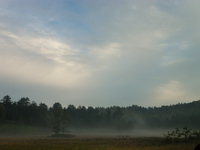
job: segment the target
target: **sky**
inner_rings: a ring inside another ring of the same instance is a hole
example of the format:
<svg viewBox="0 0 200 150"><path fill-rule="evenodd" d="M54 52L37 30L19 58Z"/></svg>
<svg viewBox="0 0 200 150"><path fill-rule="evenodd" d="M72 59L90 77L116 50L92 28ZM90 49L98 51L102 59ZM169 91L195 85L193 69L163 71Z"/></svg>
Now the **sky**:
<svg viewBox="0 0 200 150"><path fill-rule="evenodd" d="M86 106L101 107L120 106L124 107L134 105L149 107L191 102L200 99L200 71L199 67L200 61L199 57L200 55L200 18L200 0L105 0L5 0L0 0L0 97L2 98L6 95L10 95L13 101L17 101L22 97L28 97L32 101L45 103L51 107L55 102L59 102L66 107L70 104L77 106Z"/></svg>

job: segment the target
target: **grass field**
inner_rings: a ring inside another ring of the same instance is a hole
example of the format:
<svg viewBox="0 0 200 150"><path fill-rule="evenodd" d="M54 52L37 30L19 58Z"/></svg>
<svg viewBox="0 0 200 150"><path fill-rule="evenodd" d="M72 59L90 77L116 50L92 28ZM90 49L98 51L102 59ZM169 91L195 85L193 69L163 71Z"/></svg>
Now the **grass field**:
<svg viewBox="0 0 200 150"><path fill-rule="evenodd" d="M41 138L36 137L32 138L28 137L20 137L16 138L10 137L2 138L1 136L0 141L0 149L3 150L193 150L195 146L198 142L183 143L173 144L167 144L165 143L163 138L155 138L151 137L145 138L125 138L121 139L117 138L106 138L108 137L102 138L98 137L98 138L93 137L85 138L87 137L65 138Z"/></svg>

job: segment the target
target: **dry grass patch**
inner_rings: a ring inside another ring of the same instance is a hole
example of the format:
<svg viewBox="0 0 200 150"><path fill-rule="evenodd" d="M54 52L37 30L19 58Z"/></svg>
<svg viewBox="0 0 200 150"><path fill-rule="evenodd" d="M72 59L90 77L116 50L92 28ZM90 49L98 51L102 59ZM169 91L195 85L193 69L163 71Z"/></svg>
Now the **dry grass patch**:
<svg viewBox="0 0 200 150"><path fill-rule="evenodd" d="M171 144L164 143L164 139L162 138L129 138L125 139L111 138L1 138L0 141L0 149L3 150L193 150L195 146L198 142L183 143Z"/></svg>

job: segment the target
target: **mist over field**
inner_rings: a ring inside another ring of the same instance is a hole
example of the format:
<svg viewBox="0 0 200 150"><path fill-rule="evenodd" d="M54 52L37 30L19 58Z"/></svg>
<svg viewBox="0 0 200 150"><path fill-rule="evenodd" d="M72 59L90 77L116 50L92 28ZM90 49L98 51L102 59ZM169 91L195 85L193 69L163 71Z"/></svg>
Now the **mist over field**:
<svg viewBox="0 0 200 150"><path fill-rule="evenodd" d="M199 109L200 105L200 100L187 103L179 103L175 105L168 105L160 107L148 107L148 108L135 105L124 107L115 106L109 107L96 107L88 106L90 107L80 106L76 107L71 104L64 108L61 103L55 102L52 107L48 107L45 103L38 104L27 97L23 97L18 101L13 101L8 94L1 99L0 104L0 135L13 135L26 136L30 134L32 136L40 135L41 136L46 134L46 136L55 135L64 136L64 135L72 137L71 135L82 136L126 136L136 137L141 136L163 136L163 134L177 127L181 128L186 127L189 129L199 129L200 125L199 119L200 115Z"/></svg>
<svg viewBox="0 0 200 150"><path fill-rule="evenodd" d="M164 134L168 133L166 132L173 130L171 129L150 129L146 128L140 129L142 128L136 128L130 131L118 131L118 132L114 130L110 129L104 129L100 128L95 129L91 128L81 129L73 129L73 127L70 131L72 132L70 133L77 135L79 137L108 137L121 138L125 137L123 138L129 137L133 138L140 137L164 137Z"/></svg>
<svg viewBox="0 0 200 150"><path fill-rule="evenodd" d="M200 71L199 67L200 61L200 29L200 0L0 0L0 149L7 150L67 150L131 150L192 150L200 142Z"/></svg>
<svg viewBox="0 0 200 150"><path fill-rule="evenodd" d="M164 137L164 134L168 133L166 132L173 130L171 129L158 129L138 128L134 128L133 130L127 131L117 131L113 129L97 128L69 128L69 133L76 136L77 137L83 137L88 138L101 137L110 138L108 137L115 138L120 138L125 137L123 138L129 137L133 138L140 137ZM42 138L50 136L53 134L52 130L48 128L44 128L21 126L19 129L19 126L12 126L12 129L6 129L3 127L0 132L0 138L10 137L31 138L37 138L41 137ZM2 131L2 130L6 130L7 131Z"/></svg>

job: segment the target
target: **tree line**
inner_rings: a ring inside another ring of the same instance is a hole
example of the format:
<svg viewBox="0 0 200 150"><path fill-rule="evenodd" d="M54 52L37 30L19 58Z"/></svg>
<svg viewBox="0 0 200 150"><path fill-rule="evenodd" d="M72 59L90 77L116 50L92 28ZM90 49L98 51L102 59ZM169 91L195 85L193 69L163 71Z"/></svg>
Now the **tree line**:
<svg viewBox="0 0 200 150"><path fill-rule="evenodd" d="M178 126L187 126L193 128L200 128L200 121L199 123L200 113L199 109L200 107L200 101L195 101L190 103L186 103L166 106L156 107L149 107L147 108L135 105L124 107L114 106L105 108L103 107L97 107L95 108L91 106L87 107L83 106L76 107L70 103L67 107L63 107L59 102L55 102L52 107L48 107L45 103L41 103L37 104L36 102L32 101L27 97L23 97L17 101L13 101L8 94L1 99L0 104L0 123L2 124L6 123L19 124L23 124L32 126L45 127L50 128L56 133L64 133L68 132L68 128L102 128L113 129L117 131L128 131L134 129L134 127L147 128L174 128Z"/></svg>
<svg viewBox="0 0 200 150"><path fill-rule="evenodd" d="M17 101L13 101L8 94L1 99L0 104L0 122L1 124L5 123L22 124L33 126L52 128L52 129L56 134L60 133L64 133L68 132L68 128L72 127L75 128L107 128L114 129L118 131L130 130L133 129L133 123L129 120L125 119L124 114L121 108L117 107L114 109L94 108L91 106L87 108L84 106L75 107L75 106L70 104L67 108L62 106L59 102L55 102L52 107L48 107L45 103L41 103L37 104L36 102L32 101L27 97L23 97Z"/></svg>

